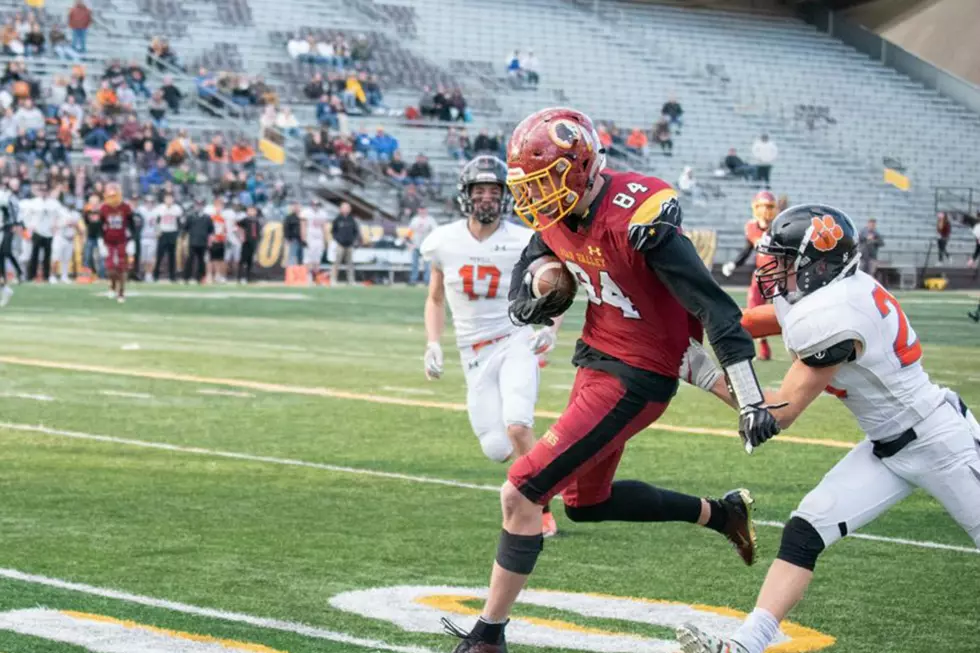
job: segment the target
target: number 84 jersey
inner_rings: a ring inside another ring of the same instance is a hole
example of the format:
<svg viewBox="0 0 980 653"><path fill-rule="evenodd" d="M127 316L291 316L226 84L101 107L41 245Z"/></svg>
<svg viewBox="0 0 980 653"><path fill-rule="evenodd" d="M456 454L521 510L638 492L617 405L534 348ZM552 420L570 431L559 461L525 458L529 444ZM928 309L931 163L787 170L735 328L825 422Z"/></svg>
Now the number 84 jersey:
<svg viewBox="0 0 980 653"><path fill-rule="evenodd" d="M775 297L774 306L787 349L796 357L818 361L827 349L846 340L856 341L861 344L853 359L844 363L834 377L827 391L839 397L853 414L868 437L873 440L893 438L926 418L945 401L945 392L931 381L921 364L922 350L917 336L896 298L866 273L856 272L791 304L784 297Z"/></svg>
<svg viewBox="0 0 980 653"><path fill-rule="evenodd" d="M470 232L466 219L438 227L424 240L420 249L422 257L443 272L446 297L452 315L458 346L462 348L509 335L518 329L511 321L508 313L511 273L534 232L529 229L504 221L491 236L480 242Z"/></svg>

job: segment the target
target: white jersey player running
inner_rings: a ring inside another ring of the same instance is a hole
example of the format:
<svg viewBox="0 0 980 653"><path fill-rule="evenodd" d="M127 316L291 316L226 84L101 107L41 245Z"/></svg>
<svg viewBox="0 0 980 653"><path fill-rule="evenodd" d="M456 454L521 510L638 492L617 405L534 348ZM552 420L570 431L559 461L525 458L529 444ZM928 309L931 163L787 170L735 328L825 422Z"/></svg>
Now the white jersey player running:
<svg viewBox="0 0 980 653"><path fill-rule="evenodd" d="M470 422L485 455L496 462L503 462L524 454L533 447L534 408L538 392L539 356L554 348L557 325L535 333L530 327L515 327L508 314L508 294L512 270L534 232L501 219L511 211L506 188L507 165L493 156L479 156L467 164L460 175L457 200L466 218L437 228L421 244L421 254L432 266L424 317L428 342L425 354L425 374L430 380L439 378L443 371L443 355L440 342L444 327L446 301L451 309L461 361L467 384L467 403ZM557 531L553 515L546 511L544 515L544 534L552 535Z"/></svg>
<svg viewBox="0 0 980 653"><path fill-rule="evenodd" d="M897 300L870 276L855 269L858 259L855 226L845 213L825 205L799 205L779 214L758 248L776 259L757 271L756 279L763 296L773 299L778 328L749 313L742 320L755 336L782 334L793 361L778 392L766 396L781 427L788 427L824 389L842 399L868 437L847 454L803 500L784 528L779 552L767 575L753 612L729 639L705 633L694 626L682 626L677 633L684 653L761 653L780 636L779 624L801 599L812 578L818 556L827 547L877 518L920 487L933 496L980 547L980 425L955 393L933 384L921 364L921 345ZM718 372L700 349L690 349L681 374L729 402L729 395ZM763 442L746 442L747 449Z"/></svg>

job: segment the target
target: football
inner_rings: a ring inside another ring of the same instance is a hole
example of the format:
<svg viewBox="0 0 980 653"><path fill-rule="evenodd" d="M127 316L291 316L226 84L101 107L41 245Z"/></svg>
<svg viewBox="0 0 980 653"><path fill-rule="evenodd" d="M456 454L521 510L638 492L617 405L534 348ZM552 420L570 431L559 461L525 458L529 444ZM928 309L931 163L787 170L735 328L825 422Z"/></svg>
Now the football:
<svg viewBox="0 0 980 653"><path fill-rule="evenodd" d="M536 299L552 291L556 291L561 294L574 296L577 290L577 283L575 277L565 266L561 260L553 256L543 256L533 261L528 269L531 276L531 286L532 294Z"/></svg>

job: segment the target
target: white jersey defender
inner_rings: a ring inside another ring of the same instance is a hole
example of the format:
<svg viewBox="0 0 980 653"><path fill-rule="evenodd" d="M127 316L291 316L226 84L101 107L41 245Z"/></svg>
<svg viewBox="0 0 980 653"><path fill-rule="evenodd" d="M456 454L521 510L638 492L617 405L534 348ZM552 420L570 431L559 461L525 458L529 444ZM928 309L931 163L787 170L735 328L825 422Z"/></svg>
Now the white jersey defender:
<svg viewBox="0 0 980 653"><path fill-rule="evenodd" d="M860 271L792 304L778 296L773 301L788 351L797 358L808 358L848 339L860 343L855 360L842 364L827 390L840 398L853 414L868 438L844 457L804 499L794 515L804 518L818 531L826 546L870 522L920 487L935 497L980 547L980 428L956 396L932 382L920 362L922 352L918 338L897 300L870 276ZM915 437L895 454L888 456L889 444Z"/></svg>
<svg viewBox="0 0 980 653"><path fill-rule="evenodd" d="M512 272L533 231L502 220L497 229L485 240L477 240L470 231L467 220L461 220L436 228L421 245L421 255L443 274L446 299L450 309L467 386L467 405L471 424L486 456L498 462L506 461L514 451L506 430L511 424L532 427L538 388L538 360L532 348L534 333L530 327L516 327L508 316L508 296Z"/></svg>

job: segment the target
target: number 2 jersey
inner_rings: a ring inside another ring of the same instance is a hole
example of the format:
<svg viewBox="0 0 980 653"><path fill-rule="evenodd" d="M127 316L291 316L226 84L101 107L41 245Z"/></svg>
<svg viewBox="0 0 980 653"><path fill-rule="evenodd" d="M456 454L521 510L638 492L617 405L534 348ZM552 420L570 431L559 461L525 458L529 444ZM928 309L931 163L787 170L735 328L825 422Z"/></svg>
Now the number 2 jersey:
<svg viewBox="0 0 980 653"><path fill-rule="evenodd" d="M581 340L573 362L579 366L615 370L617 364L675 380L690 337L701 338L701 323L723 367L754 357L754 344L740 324L741 310L715 282L691 242L681 233L681 210L676 193L665 181L635 173L603 171L603 187L584 216L570 216L534 236L514 277L534 259L544 255L556 255L575 276L589 299Z"/></svg>
<svg viewBox="0 0 980 653"><path fill-rule="evenodd" d="M827 391L839 397L853 414L868 437L873 440L888 439L900 435L929 415L945 401L945 392L931 381L921 364L921 346L898 301L869 275L859 271L792 303L781 297L775 297L774 306L787 349L797 357L819 359L828 348L847 340L860 342L859 351L852 360L844 363L834 377Z"/></svg>
<svg viewBox="0 0 980 653"><path fill-rule="evenodd" d="M488 239L479 242L471 233L465 219L437 227L423 242L420 249L423 258L442 270L447 301L451 310L458 346L462 348L511 334L518 329L510 320L508 312L508 297L513 269L534 232L529 229L504 221Z"/></svg>

